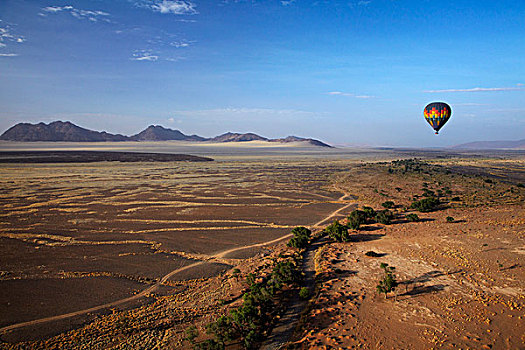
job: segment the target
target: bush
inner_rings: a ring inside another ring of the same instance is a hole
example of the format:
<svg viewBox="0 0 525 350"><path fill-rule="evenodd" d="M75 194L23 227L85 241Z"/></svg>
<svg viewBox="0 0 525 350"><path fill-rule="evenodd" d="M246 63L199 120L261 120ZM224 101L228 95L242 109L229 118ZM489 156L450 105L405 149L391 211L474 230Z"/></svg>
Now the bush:
<svg viewBox="0 0 525 350"><path fill-rule="evenodd" d="M195 340L198 336L198 332L197 328L193 325L190 325L185 331L185 336L186 334L185 340L187 340L190 344L194 344L195 342Z"/></svg>
<svg viewBox="0 0 525 350"><path fill-rule="evenodd" d="M299 292L299 297L303 299L308 299L310 293L309 292L308 288L306 287L302 287Z"/></svg>
<svg viewBox="0 0 525 350"><path fill-rule="evenodd" d="M420 219L417 214L413 213L406 215L406 219L410 222L418 222Z"/></svg>
<svg viewBox="0 0 525 350"><path fill-rule="evenodd" d="M418 201L414 201L411 205L410 207L417 210L421 212L430 212L436 209L440 203L440 202L437 198L433 197L429 197Z"/></svg>
<svg viewBox="0 0 525 350"><path fill-rule="evenodd" d="M387 209L390 209L394 207L395 205L396 204L392 201L386 201L382 203L382 206Z"/></svg>
<svg viewBox="0 0 525 350"><path fill-rule="evenodd" d="M435 197L436 195L434 191L426 189L423 189L424 192L423 192L422 196L425 197Z"/></svg>
<svg viewBox="0 0 525 350"><path fill-rule="evenodd" d="M378 292L380 293L384 293L385 294L385 298L387 298L387 294L392 291L396 288L398 284L393 273L396 267L392 267L385 263L381 263L380 266L383 269L385 274L382 280L379 281L377 286L376 287Z"/></svg>
<svg viewBox="0 0 525 350"><path fill-rule="evenodd" d="M366 223L366 213L363 211L357 210L353 210L350 214L347 219L348 219L347 227L353 230L357 230L359 229L361 225Z"/></svg>
<svg viewBox="0 0 525 350"><path fill-rule="evenodd" d="M390 224L393 218L393 214L390 210L386 209L382 211L377 212L376 219L379 223L387 225Z"/></svg>
<svg viewBox="0 0 525 350"><path fill-rule="evenodd" d="M454 197L450 200L453 201L461 201L461 198L457 196L455 197Z"/></svg>
<svg viewBox="0 0 525 350"><path fill-rule="evenodd" d="M449 216L447 218L446 216L446 221L449 223L451 223L455 221L455 219L453 217Z"/></svg>
<svg viewBox="0 0 525 350"><path fill-rule="evenodd" d="M292 230L293 237L290 240L287 245L291 247L293 247L301 249L306 248L308 245L311 234L310 230L304 227L297 227Z"/></svg>
<svg viewBox="0 0 525 350"><path fill-rule="evenodd" d="M232 319L228 316L222 315L216 321L211 323L206 326L208 334L214 335L214 340L205 343L206 345L205 349L219 349L224 348L225 343L236 338L235 330L232 323Z"/></svg>
<svg viewBox="0 0 525 350"><path fill-rule="evenodd" d="M364 213L367 220L368 221L372 221L374 220L376 215L376 211L372 208L367 206L364 206L362 212L363 210L363 214Z"/></svg>
<svg viewBox="0 0 525 350"><path fill-rule="evenodd" d="M348 242L350 239L347 227L341 224L336 220L330 225L325 229L331 239L338 242Z"/></svg>
<svg viewBox="0 0 525 350"><path fill-rule="evenodd" d="M522 188L524 188L525 186L525 185L521 184L523 183L519 183L518 182L517 187Z"/></svg>
<svg viewBox="0 0 525 350"><path fill-rule="evenodd" d="M308 229L308 228L301 226L297 227L296 227L290 232L295 236L305 236L309 238L311 235L311 230Z"/></svg>

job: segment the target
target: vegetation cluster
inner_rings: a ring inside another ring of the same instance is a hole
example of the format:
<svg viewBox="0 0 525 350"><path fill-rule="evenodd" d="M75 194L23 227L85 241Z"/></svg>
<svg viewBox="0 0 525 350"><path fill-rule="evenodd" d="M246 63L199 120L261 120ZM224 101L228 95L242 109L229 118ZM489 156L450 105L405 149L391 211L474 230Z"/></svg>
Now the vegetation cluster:
<svg viewBox="0 0 525 350"><path fill-rule="evenodd" d="M299 249L303 249L307 247L310 241L311 234L311 230L301 226L302 227L297 227L292 230L293 237L290 240L287 245L290 247L298 248Z"/></svg>
<svg viewBox="0 0 525 350"><path fill-rule="evenodd" d="M271 328L279 309L278 306L284 297L283 291L297 285L301 276L299 267L302 256L298 251L287 255L282 254L273 261L272 272L265 276L258 276L252 273L248 274L246 280L248 286L247 290L242 296L243 302L241 306L230 310L228 314L221 316L206 326L206 331L211 338L198 343L194 342L198 335L196 328L188 329L186 339L195 349L223 349L229 344L238 344L245 349L255 349L265 337L267 331ZM306 248L310 242L311 231L304 227L297 227L292 230L293 236L287 246L302 249ZM307 288L301 288L299 294L300 298L308 298L309 293Z"/></svg>

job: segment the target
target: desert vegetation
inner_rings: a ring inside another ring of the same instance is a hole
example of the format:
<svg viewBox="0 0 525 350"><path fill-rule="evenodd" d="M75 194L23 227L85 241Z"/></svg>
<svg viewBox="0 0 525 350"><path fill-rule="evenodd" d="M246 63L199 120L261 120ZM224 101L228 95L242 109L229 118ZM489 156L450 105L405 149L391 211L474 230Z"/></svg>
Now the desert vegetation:
<svg viewBox="0 0 525 350"><path fill-rule="evenodd" d="M292 347L308 348L324 346L373 348L379 342L387 347L437 347L447 342L480 349L481 345L521 344L515 335L523 329L518 318L523 309L521 257L524 191L519 185L520 162L497 163L454 158L431 160L414 159L370 163L326 162L313 167L308 163L208 163L178 165L176 170L157 164L135 169L125 164L109 168L95 163L83 169L43 166L24 168L24 178L16 175L20 165L3 168L2 210L5 217L0 234L5 249L32 257L17 269L6 259L0 281L11 292L17 287L18 300L10 293L4 295L18 311L2 310L5 325L49 315L50 311L29 305L32 314L15 303L30 299L56 310L56 304L30 295L26 291L56 291L65 286L79 292L101 282L123 293L116 299L151 290L133 302L82 316L84 326L64 327L52 322L42 327L4 332L5 348L87 348L112 346L178 348L256 348L264 342L293 298L308 303L300 331L291 337ZM301 267L304 251L313 251L317 285L315 289L303 287ZM391 308L408 310L401 318L392 319ZM102 294L94 297L111 301L115 296ZM480 340L460 338L467 332ZM65 254L78 257L65 263ZM93 299L86 298L84 307L88 308ZM301 181L288 176L292 170ZM18 313L19 320L7 318Z"/></svg>
<svg viewBox="0 0 525 350"><path fill-rule="evenodd" d="M303 330L296 338L303 348L321 347L374 349L378 346L396 348L431 348L449 346L480 348L499 348L511 344L518 349L522 344L523 323L519 317L524 309L522 255L523 236L519 233L525 224L519 217L524 210L523 201L525 193L519 191L519 178L525 176L523 161L448 159L429 160L407 159L390 162L369 163L357 166L337 178L338 185L357 196L362 209L349 215L345 225L359 235L371 230L373 234L343 242L334 241L318 250L316 263L318 294L312 304ZM395 310L404 310L402 318L393 317ZM364 221L364 211L374 213ZM383 221L382 212L391 219Z"/></svg>

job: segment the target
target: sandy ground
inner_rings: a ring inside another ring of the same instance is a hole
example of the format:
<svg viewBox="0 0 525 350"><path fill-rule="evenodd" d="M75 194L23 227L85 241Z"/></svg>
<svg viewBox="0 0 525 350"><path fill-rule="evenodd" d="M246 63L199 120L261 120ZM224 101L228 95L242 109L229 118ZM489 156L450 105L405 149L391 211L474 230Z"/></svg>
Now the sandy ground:
<svg viewBox="0 0 525 350"><path fill-rule="evenodd" d="M206 324L239 303L247 273L266 270L270 259L288 250L284 243L236 251L232 249L281 237L295 225L324 225L349 213L336 210L354 202L380 209L383 201L394 200L397 217L392 225L371 224L355 234L353 242L326 244L319 248L316 269L319 289L311 303L303 323L289 347L312 348L426 349L431 348L524 348L524 318L524 208L525 191L515 184L525 181L523 159L512 157L455 157L430 161L433 165L414 172L389 163L364 164L355 160L327 159L320 162L317 155L291 161L225 160L212 165L156 166L144 164L139 167L119 166L108 171L107 165L77 166L12 167L2 168L3 175L1 239L17 246L2 252L2 281L32 281L45 278L123 278L130 289L141 283L146 288L171 271L200 261L207 271L187 269L186 274L167 279L143 299L146 304L121 306L43 327L29 327L4 334L0 348L69 349L188 348L184 331L194 324L204 336ZM443 192L445 205L432 213L419 213L422 222L410 223L403 219L414 196L420 196L424 188ZM400 287L386 299L375 290L381 276L380 261L395 266ZM364 255L370 250L381 254L373 259ZM446 223L446 216L453 216L456 222ZM392 155L389 151L382 160L389 160ZM97 298L112 298L101 294Z"/></svg>
<svg viewBox="0 0 525 350"><path fill-rule="evenodd" d="M354 234L353 243L332 243L319 250L318 281L319 293L312 301L301 331L296 336L296 342L290 348L426 349L435 348L486 349L525 349L525 208L522 197L525 191L509 183L500 183L493 177L476 177L457 178L452 196L458 195L466 202L451 204L440 210L429 213L418 213L423 222L408 222L399 218L392 225L373 224ZM366 176L369 180L366 185L384 190L386 197L370 191L364 203L379 209L381 201L396 195L396 203L409 202L409 197L430 177L404 175L404 180L381 172L374 168L349 177L342 182ZM379 263L386 263L394 267L399 287L386 298L375 289L384 274ZM390 192L387 179L391 178L393 185L403 190ZM364 183L347 183L349 188L356 190ZM371 251L378 253L379 257L369 257L364 254ZM402 208L397 208L400 218L406 214ZM440 177L441 173L430 176L434 180ZM511 190L516 197L505 196ZM446 221L449 216L455 219L452 223ZM436 189L437 182L427 186ZM517 176L524 180L523 174Z"/></svg>

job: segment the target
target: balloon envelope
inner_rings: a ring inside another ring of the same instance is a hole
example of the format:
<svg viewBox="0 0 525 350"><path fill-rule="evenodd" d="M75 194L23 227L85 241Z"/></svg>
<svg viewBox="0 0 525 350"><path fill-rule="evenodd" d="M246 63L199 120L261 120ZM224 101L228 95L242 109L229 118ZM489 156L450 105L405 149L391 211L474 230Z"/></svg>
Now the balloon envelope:
<svg viewBox="0 0 525 350"><path fill-rule="evenodd" d="M424 116L426 120L432 127L438 135L438 132L449 119L452 113L451 108L449 105L443 102L434 102L427 105L424 110Z"/></svg>

